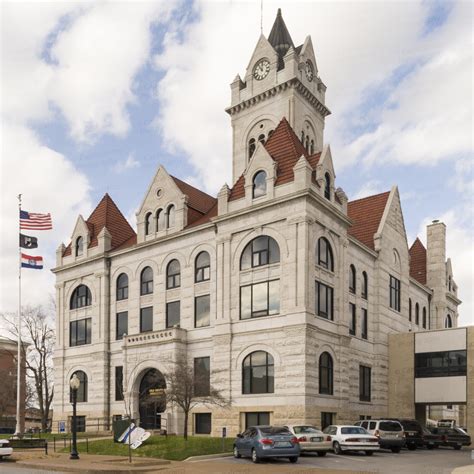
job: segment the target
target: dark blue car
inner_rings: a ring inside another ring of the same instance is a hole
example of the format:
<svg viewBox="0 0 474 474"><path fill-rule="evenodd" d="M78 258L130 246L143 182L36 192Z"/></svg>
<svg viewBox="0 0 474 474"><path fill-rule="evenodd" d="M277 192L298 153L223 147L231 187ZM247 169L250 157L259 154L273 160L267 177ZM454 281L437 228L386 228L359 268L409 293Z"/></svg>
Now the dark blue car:
<svg viewBox="0 0 474 474"><path fill-rule="evenodd" d="M279 458L283 457L288 458L290 462L296 463L300 454L300 447L297 439L286 427L260 426L253 426L244 431L243 433L238 435L234 443L234 457L238 458L243 457L250 457L254 463L258 463L262 458Z"/></svg>

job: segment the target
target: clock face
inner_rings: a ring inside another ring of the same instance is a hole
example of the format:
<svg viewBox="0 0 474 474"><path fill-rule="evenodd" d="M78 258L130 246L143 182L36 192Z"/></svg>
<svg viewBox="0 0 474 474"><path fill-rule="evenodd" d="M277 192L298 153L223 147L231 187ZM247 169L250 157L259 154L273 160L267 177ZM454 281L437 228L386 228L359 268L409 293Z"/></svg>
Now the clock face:
<svg viewBox="0 0 474 474"><path fill-rule="evenodd" d="M256 80L261 80L265 78L268 74L270 70L270 64L268 60L266 59L262 59L255 65L254 69L253 74Z"/></svg>
<svg viewBox="0 0 474 474"><path fill-rule="evenodd" d="M312 63L308 60L305 65L305 73L308 80L309 81L311 82L312 81L314 77L314 73Z"/></svg>

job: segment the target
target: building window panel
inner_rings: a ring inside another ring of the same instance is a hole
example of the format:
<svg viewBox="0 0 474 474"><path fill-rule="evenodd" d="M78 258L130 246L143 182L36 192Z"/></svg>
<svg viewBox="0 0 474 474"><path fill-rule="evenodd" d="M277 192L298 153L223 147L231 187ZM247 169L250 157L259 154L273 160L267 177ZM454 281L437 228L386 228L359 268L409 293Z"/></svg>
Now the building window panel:
<svg viewBox="0 0 474 474"><path fill-rule="evenodd" d="M315 282L316 294L315 302L316 304L315 309L316 315L333 321L334 291L332 287L326 285L318 281Z"/></svg>
<svg viewBox="0 0 474 474"><path fill-rule="evenodd" d="M70 309L77 309L88 306L92 305L92 299L90 289L85 285L79 285L73 292L71 297L70 304Z"/></svg>
<svg viewBox="0 0 474 474"><path fill-rule="evenodd" d="M212 425L212 418L211 413L196 413L195 416L195 433L198 434L209 434L211 433Z"/></svg>
<svg viewBox="0 0 474 474"><path fill-rule="evenodd" d="M140 309L140 332L146 332L153 331L153 307L146 307Z"/></svg>
<svg viewBox="0 0 474 474"><path fill-rule="evenodd" d="M331 356L328 352L323 352L319 359L319 393L324 394L333 395L333 360Z"/></svg>
<svg viewBox="0 0 474 474"><path fill-rule="evenodd" d="M368 299L368 277L366 271L362 272L362 285L361 294L362 298L367 299Z"/></svg>
<svg viewBox="0 0 474 474"><path fill-rule="evenodd" d="M141 295L145 295L153 293L153 272L151 268L152 267L147 266L142 270L140 280L141 284L140 293Z"/></svg>
<svg viewBox="0 0 474 474"><path fill-rule="evenodd" d="M180 301L175 301L173 302L167 303L166 308L166 327L169 328L176 326L179 326L180 322Z"/></svg>
<svg viewBox="0 0 474 474"><path fill-rule="evenodd" d="M270 281L243 286L240 289L240 319L247 319L271 315L278 314L280 310L279 279Z"/></svg>
<svg viewBox="0 0 474 474"><path fill-rule="evenodd" d="M255 174L255 175L253 179L253 196L252 196L254 199L260 197L265 196L267 191L267 182L266 180L267 176L265 171L260 171Z"/></svg>
<svg viewBox="0 0 474 474"><path fill-rule="evenodd" d="M180 287L180 264L178 260L174 259L169 262L167 269L167 289L171 289Z"/></svg>
<svg viewBox="0 0 474 474"><path fill-rule="evenodd" d="M391 308L399 312L400 310L400 295L401 291L400 286L400 280L390 275L389 295L390 297L390 308Z"/></svg>
<svg viewBox="0 0 474 474"><path fill-rule="evenodd" d="M115 369L115 399L116 401L120 401L124 400L123 387L123 366L116 366Z"/></svg>
<svg viewBox="0 0 474 474"><path fill-rule="evenodd" d="M88 401L88 380L87 376L84 372L79 370L74 372L71 376L71 380L74 375L76 375L80 382L80 385L77 391L77 403L84 403ZM70 389L70 402L72 402L72 389Z"/></svg>
<svg viewBox="0 0 474 474"><path fill-rule="evenodd" d="M318 239L317 257L318 255L318 265L331 271L334 271L334 261L332 249L328 241L324 236Z"/></svg>
<svg viewBox="0 0 474 474"><path fill-rule="evenodd" d="M329 426L334 425L335 413L325 412L321 412L321 430L323 430Z"/></svg>
<svg viewBox="0 0 474 474"><path fill-rule="evenodd" d="M371 368L361 365L359 367L359 399L362 401L371 401Z"/></svg>
<svg viewBox="0 0 474 474"><path fill-rule="evenodd" d="M242 364L242 394L274 393L274 364L273 357L265 351L257 351L248 355L244 360Z"/></svg>
<svg viewBox="0 0 474 474"><path fill-rule="evenodd" d="M367 309L363 308L362 311L362 318L361 337L364 339L368 339L368 313Z"/></svg>
<svg viewBox="0 0 474 474"><path fill-rule="evenodd" d="M91 318L82 319L70 322L70 347L76 346L83 345L91 343L91 327L92 323Z"/></svg>
<svg viewBox="0 0 474 474"><path fill-rule="evenodd" d="M204 295L195 298L195 327L204 327L210 325L210 295Z"/></svg>
<svg viewBox="0 0 474 474"><path fill-rule="evenodd" d="M409 322L412 322L412 301L410 297L409 302Z"/></svg>
<svg viewBox="0 0 474 474"><path fill-rule="evenodd" d="M466 350L459 350L455 351L443 351L427 353L419 353L415 355L415 377L421 378L436 377L465 376L467 373L467 354Z"/></svg>
<svg viewBox="0 0 474 474"><path fill-rule="evenodd" d="M121 273L117 279L116 296L116 300L121 300L128 299L128 291L129 287L128 280L128 275L124 273Z"/></svg>
<svg viewBox="0 0 474 474"><path fill-rule="evenodd" d="M241 255L240 269L243 270L280 262L280 253L278 244L274 239L268 236L259 236L248 243Z"/></svg>
<svg viewBox="0 0 474 474"><path fill-rule="evenodd" d="M355 304L351 303L349 303L350 318L349 325L349 334L354 335L356 334L356 308Z"/></svg>
<svg viewBox="0 0 474 474"><path fill-rule="evenodd" d="M201 357L194 359L194 395L199 397L204 396L208 396L210 393L210 357Z"/></svg>
<svg viewBox="0 0 474 474"><path fill-rule="evenodd" d="M195 282L197 283L210 280L210 257L208 252L202 251L204 252L200 252L196 259L195 264Z"/></svg>
<svg viewBox="0 0 474 474"><path fill-rule="evenodd" d="M122 337L128 333L128 312L126 311L124 312L120 312L116 314L116 340L119 340L124 338Z"/></svg>
<svg viewBox="0 0 474 474"><path fill-rule="evenodd" d="M245 429L248 429L249 427L263 425L270 425L270 412L246 412L245 415Z"/></svg>

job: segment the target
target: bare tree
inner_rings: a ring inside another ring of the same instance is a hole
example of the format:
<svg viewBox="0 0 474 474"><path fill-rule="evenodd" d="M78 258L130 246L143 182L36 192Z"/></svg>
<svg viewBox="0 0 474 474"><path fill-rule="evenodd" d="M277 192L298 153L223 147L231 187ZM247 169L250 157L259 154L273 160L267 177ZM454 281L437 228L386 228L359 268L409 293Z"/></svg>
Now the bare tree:
<svg viewBox="0 0 474 474"><path fill-rule="evenodd" d="M204 371L195 370L195 367L189 364L188 360L183 354L173 363L171 363L171 368L168 372L164 374L167 384L166 393L166 400L168 404L179 407L184 412L184 439L188 439L188 425L189 415L192 409L198 405L214 405L224 407L230 403L223 396L220 391L212 386L210 382L209 374Z"/></svg>
<svg viewBox="0 0 474 474"><path fill-rule="evenodd" d="M34 390L34 397L39 407L41 418L41 427L44 432L47 429L51 405L54 393L53 376L53 368L52 359L54 347L55 337L51 316L47 314L41 306L29 307L22 308L22 341L30 345L22 344L22 359L25 363L27 378L33 384ZM11 337L16 340L18 336L18 330L16 320L17 314L3 314L2 317L5 322Z"/></svg>

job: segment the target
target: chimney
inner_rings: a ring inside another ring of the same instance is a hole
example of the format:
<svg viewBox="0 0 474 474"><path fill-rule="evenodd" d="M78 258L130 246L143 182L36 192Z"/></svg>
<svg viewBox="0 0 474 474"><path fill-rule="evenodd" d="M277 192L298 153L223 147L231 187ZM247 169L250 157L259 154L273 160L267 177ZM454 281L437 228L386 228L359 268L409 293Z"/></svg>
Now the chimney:
<svg viewBox="0 0 474 474"><path fill-rule="evenodd" d="M435 291L435 299L437 292L440 296L445 294L446 280L446 225L438 220L434 220L431 224L427 226L427 285Z"/></svg>

